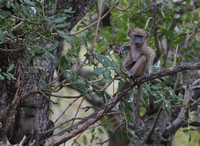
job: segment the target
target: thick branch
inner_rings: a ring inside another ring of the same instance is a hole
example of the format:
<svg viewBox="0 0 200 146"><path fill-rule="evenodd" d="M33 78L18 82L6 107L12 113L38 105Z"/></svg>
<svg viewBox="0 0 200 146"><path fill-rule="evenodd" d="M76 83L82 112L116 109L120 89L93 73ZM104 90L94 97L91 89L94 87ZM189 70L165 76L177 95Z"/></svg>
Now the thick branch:
<svg viewBox="0 0 200 146"><path fill-rule="evenodd" d="M88 128L103 117L104 115L116 105L118 101L122 99L125 94L135 86L142 83L158 78L168 75L172 74L186 70L195 70L200 69L200 62L197 63L183 63L185 64L174 66L176 67L162 69L149 75L145 75L135 79L134 81L132 80L128 82L127 82L114 94L112 99L110 100L103 106L97 110L92 114L81 121L75 124L69 128L64 130L57 134L52 136L45 140L44 146L53 146L58 145L72 138L82 132Z"/></svg>

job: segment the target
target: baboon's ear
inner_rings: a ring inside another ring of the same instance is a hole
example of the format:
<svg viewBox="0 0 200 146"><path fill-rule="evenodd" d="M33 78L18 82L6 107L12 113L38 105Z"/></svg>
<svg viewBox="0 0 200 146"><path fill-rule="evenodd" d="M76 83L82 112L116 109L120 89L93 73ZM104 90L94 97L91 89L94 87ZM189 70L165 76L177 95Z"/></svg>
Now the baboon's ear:
<svg viewBox="0 0 200 146"><path fill-rule="evenodd" d="M150 36L150 34L147 30L146 32L146 38L147 40Z"/></svg>
<svg viewBox="0 0 200 146"><path fill-rule="evenodd" d="M129 38L130 36L130 35L133 30L131 29L129 29L128 34Z"/></svg>

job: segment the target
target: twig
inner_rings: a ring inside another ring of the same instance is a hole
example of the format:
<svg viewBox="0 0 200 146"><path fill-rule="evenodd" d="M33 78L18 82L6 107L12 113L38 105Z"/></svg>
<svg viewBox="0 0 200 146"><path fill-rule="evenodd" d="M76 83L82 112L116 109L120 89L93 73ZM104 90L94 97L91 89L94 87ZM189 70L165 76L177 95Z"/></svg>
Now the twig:
<svg viewBox="0 0 200 146"><path fill-rule="evenodd" d="M160 114L162 110L162 105L161 105L156 115L156 118L155 119L151 130L147 137L147 140L145 140L149 143L151 143L152 140L151 139L152 135L154 131L159 118Z"/></svg>
<svg viewBox="0 0 200 146"><path fill-rule="evenodd" d="M58 104L49 99L49 97L47 97L48 93L46 96L46 93L42 91L38 90L34 91L31 91L20 98L22 99L31 98L29 97L33 96L37 94L40 94L44 96L42 97L44 97L49 101L54 104Z"/></svg>
<svg viewBox="0 0 200 146"><path fill-rule="evenodd" d="M154 22L153 20L154 33L155 37L156 49L157 47L156 52L156 56L154 60L154 63L156 63L159 59L161 55L161 51L159 41L157 30L157 16L156 18L157 12L157 5L156 0L153 1L154 7L153 14L153 18Z"/></svg>
<svg viewBox="0 0 200 146"><path fill-rule="evenodd" d="M125 124L123 122L121 125L120 123L117 127L116 126L114 130L112 130L112 133L116 133L114 132L123 125ZM112 137L113 136L110 137L106 140L104 142L96 143L102 145L109 141Z"/></svg>
<svg viewBox="0 0 200 146"><path fill-rule="evenodd" d="M193 38L197 32L194 34L194 33L197 27L198 29L199 25L199 19L198 22L191 36L189 34L191 27L194 16L195 8L193 8L193 10L191 20L188 28L185 42L184 47L185 48L184 53L182 58L182 62L180 63L184 63L187 52L188 49L191 42L189 40L193 39Z"/></svg>
<svg viewBox="0 0 200 146"><path fill-rule="evenodd" d="M74 139L72 144L70 145L73 146L77 140L82 134L81 132L77 137L78 138Z"/></svg>
<svg viewBox="0 0 200 146"><path fill-rule="evenodd" d="M64 114L74 102L75 102L80 98L76 98L78 99L73 100L66 108L61 114L55 121L54 124L57 122L58 122L58 121Z"/></svg>
<svg viewBox="0 0 200 146"><path fill-rule="evenodd" d="M77 96L69 96L57 95L49 93L45 93L45 94L53 97L62 98L71 99L79 98L84 95L81 94Z"/></svg>
<svg viewBox="0 0 200 146"><path fill-rule="evenodd" d="M80 109L86 110L84 111L86 112L90 109L94 109L94 106L87 106Z"/></svg>
<svg viewBox="0 0 200 146"><path fill-rule="evenodd" d="M138 15L142 13L144 13L148 11L149 9L155 5L158 5L164 3L162 2L159 2L155 3L157 4L153 3L140 11L134 14Z"/></svg>
<svg viewBox="0 0 200 146"><path fill-rule="evenodd" d="M84 60L76 70L76 72L80 72L79 71L84 65L86 63L90 56L89 54L85 54L86 56Z"/></svg>
<svg viewBox="0 0 200 146"><path fill-rule="evenodd" d="M112 80L103 86L100 90L95 90L94 88L95 92L101 92L107 89L118 76L117 74Z"/></svg>
<svg viewBox="0 0 200 146"><path fill-rule="evenodd" d="M155 19L153 17L149 17L146 22L145 26L145 30L146 30L150 21L151 20Z"/></svg>
<svg viewBox="0 0 200 146"><path fill-rule="evenodd" d="M183 107L182 107L180 112L177 118L173 121L171 125L170 125L165 129L163 133L163 137L167 139L171 134L172 133L177 130L181 123L183 119L182 119L184 116L186 112L186 109ZM188 103L192 95L192 87L190 83L188 87L185 87L184 101L186 101Z"/></svg>
<svg viewBox="0 0 200 146"><path fill-rule="evenodd" d="M84 31L93 26L97 23L98 23L98 20L96 21L84 28L74 33L71 33L68 35L72 36L76 35ZM119 0L117 0L115 4L107 11L108 12L104 14L101 18L101 20L107 16L114 7L115 9L115 6L119 4Z"/></svg>
<svg viewBox="0 0 200 146"><path fill-rule="evenodd" d="M67 123L68 123L75 120L80 120L83 118L73 118L69 120L67 120L64 122L60 124L59 125L52 128L43 132L38 133L39 135L43 135L55 130L56 129L66 124Z"/></svg>
<svg viewBox="0 0 200 146"><path fill-rule="evenodd" d="M125 9L119 7L116 5L114 5L114 7L121 11L125 11L131 7L136 5L134 3L130 3L130 4L127 8L123 8Z"/></svg>
<svg viewBox="0 0 200 146"><path fill-rule="evenodd" d="M81 101L75 114L74 119L75 119L78 113L83 102L86 96L87 95L84 95ZM74 124L75 120L73 120L71 126Z"/></svg>
<svg viewBox="0 0 200 146"><path fill-rule="evenodd" d="M89 81L89 83L93 83L98 82L102 80L102 78L100 78L98 79Z"/></svg>
<svg viewBox="0 0 200 146"><path fill-rule="evenodd" d="M103 8L104 10L105 2L107 0L104 0L101 8L99 12L99 14L97 24L95 35L93 40L92 47L93 49L95 46L98 35L99 28L101 20L102 12Z"/></svg>
<svg viewBox="0 0 200 146"><path fill-rule="evenodd" d="M171 106L173 108L177 108L182 107L189 108L194 105L198 103L199 101L200 103L200 99L197 100L192 103L188 105L187 104L183 104L179 105Z"/></svg>
<svg viewBox="0 0 200 146"><path fill-rule="evenodd" d="M174 57L173 68L176 64L177 55L178 49L178 44L175 51Z"/></svg>
<svg viewBox="0 0 200 146"><path fill-rule="evenodd" d="M198 31L199 25L200 18L199 20L198 18L197 26L196 24L195 28L190 36L189 37L189 33L187 33L187 34L184 47L185 48L184 53L182 58L182 62L180 63L184 63L185 62L185 58L187 53L187 51L193 39ZM179 73L178 72L176 81L174 85L173 91L174 93L178 85L181 78L181 73ZM192 16L191 21L192 23L193 18ZM188 29L190 29L191 25L190 25ZM194 9L193 12L194 14Z"/></svg>
<svg viewBox="0 0 200 146"><path fill-rule="evenodd" d="M21 22L19 23L13 27L12 27L10 31L11 31L11 32L15 30L19 27L25 23L23 22ZM4 31L3 34L8 35L9 35L8 31Z"/></svg>
<svg viewBox="0 0 200 146"><path fill-rule="evenodd" d="M50 26L50 23L42 21L43 22L36 22L24 21L29 24L40 25L44 24L48 25L49 24ZM23 21L23 19L13 15L10 17L17 19L21 21Z"/></svg>
<svg viewBox="0 0 200 146"><path fill-rule="evenodd" d="M26 139L26 135L24 135L24 136L19 145L19 146L23 146L24 143Z"/></svg>
<svg viewBox="0 0 200 146"><path fill-rule="evenodd" d="M32 142L31 144L30 142L30 146L34 146L34 145L36 141L35 138Z"/></svg>
<svg viewBox="0 0 200 146"><path fill-rule="evenodd" d="M99 12L99 16L98 17L96 30L92 45L91 47L94 48L95 46L98 34L100 22L101 22L101 14L105 4L105 0L103 2L103 4L100 11ZM84 65L89 58L91 56L87 53L86 55L85 53L86 57L82 63L76 70L77 73Z"/></svg>
<svg viewBox="0 0 200 146"><path fill-rule="evenodd" d="M26 47L21 47L23 48L15 49L4 49L0 48L0 52L7 52L8 53L13 52L17 52L25 50Z"/></svg>
<svg viewBox="0 0 200 146"><path fill-rule="evenodd" d="M21 91L20 85L18 84L17 87L17 89L13 100L10 107L9 108L9 109L6 115L6 118L3 124L5 126L0 130L2 130L0 134L0 138L4 137L9 129L11 123L13 119L14 114L15 116L16 109L19 103L21 98L20 98L21 96L19 95ZM19 83L20 83L21 73L22 72L20 72L17 78L17 83ZM21 69L19 66L19 70Z"/></svg>

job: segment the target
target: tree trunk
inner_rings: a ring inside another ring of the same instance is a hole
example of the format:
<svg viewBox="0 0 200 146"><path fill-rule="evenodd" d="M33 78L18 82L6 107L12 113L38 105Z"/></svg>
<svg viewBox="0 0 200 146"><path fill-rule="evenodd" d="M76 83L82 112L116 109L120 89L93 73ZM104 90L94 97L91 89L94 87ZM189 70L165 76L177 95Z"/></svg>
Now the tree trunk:
<svg viewBox="0 0 200 146"><path fill-rule="evenodd" d="M31 91L37 91L42 89L41 82L47 84L52 81L55 68L51 61L47 59L42 61L36 60L33 64L33 66L29 66L23 63L23 58L25 54L26 56L25 50L26 46L22 46L19 44L11 45L8 44L0 46L4 50L0 52L0 68L5 72L9 65L14 63L15 67L12 73L13 73L18 80L0 80L0 118L2 126L0 130L0 141L5 138L6 134L12 144L19 143L26 134L28 139L26 143L30 143L36 140L35 144L38 145L42 144L42 140L44 140L48 134L43 137L37 134L46 130L53 126L49 118L49 97L45 96L41 94L31 94ZM70 0L57 0L55 5L53 7L56 11L62 9L66 9L72 7L72 10L76 12L70 15L72 19L66 21L71 23L68 30L71 30L76 24L92 7L96 2L96 0L78 0L74 1ZM17 51L20 47L24 47L24 49ZM45 46L51 46L50 45L47 41ZM60 38L55 37L54 40L60 40ZM43 75L39 70L39 68L43 70ZM59 48L55 52L55 54L58 54ZM27 118L27 113L29 114L29 118ZM14 52L10 50L14 48ZM8 48L10 51L7 51ZM51 30L51 28L48 29Z"/></svg>

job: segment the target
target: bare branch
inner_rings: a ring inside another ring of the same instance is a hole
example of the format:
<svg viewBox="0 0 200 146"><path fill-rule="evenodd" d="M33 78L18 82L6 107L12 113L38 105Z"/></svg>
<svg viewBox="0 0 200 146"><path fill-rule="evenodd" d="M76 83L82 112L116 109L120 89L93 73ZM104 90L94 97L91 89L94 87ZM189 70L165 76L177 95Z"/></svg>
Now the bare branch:
<svg viewBox="0 0 200 146"><path fill-rule="evenodd" d="M73 36L78 34L84 31L93 26L97 23L98 23L98 20L96 21L82 29L74 33L70 33L71 36ZM107 12L107 13L102 16L101 19L101 20L107 16L114 7L115 9L116 4L117 6L119 2L118 0Z"/></svg>
<svg viewBox="0 0 200 146"><path fill-rule="evenodd" d="M21 141L19 145L19 146L23 146L24 143L26 139L26 134Z"/></svg>
<svg viewBox="0 0 200 146"><path fill-rule="evenodd" d="M147 142L151 143L152 141L152 139L151 138L154 131L156 127L156 125L158 121L160 114L162 110L162 105L161 105L156 115L156 117L153 124L152 128L148 136L147 137Z"/></svg>
<svg viewBox="0 0 200 146"><path fill-rule="evenodd" d="M71 107L73 103L77 101L79 98L78 98L74 100L66 107L66 108L61 114L55 121L54 124L62 117L69 108L70 107Z"/></svg>

